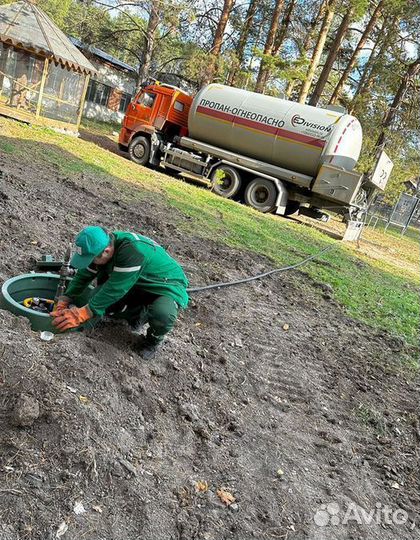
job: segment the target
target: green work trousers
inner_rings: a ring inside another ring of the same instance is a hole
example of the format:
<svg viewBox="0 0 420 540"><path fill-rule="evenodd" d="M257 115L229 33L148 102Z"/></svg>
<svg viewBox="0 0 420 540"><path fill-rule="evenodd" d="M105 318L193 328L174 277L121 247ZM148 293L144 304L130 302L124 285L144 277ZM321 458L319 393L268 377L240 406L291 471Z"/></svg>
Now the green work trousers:
<svg viewBox="0 0 420 540"><path fill-rule="evenodd" d="M133 287L122 299L109 307L106 311L106 315L114 319L127 320L131 327L138 327L147 323L150 324L146 335L150 341L156 343L163 341L165 335L171 331L176 321L179 309L178 305L172 298L165 296L159 296L142 290L137 287ZM95 295L100 287L97 287L94 292Z"/></svg>

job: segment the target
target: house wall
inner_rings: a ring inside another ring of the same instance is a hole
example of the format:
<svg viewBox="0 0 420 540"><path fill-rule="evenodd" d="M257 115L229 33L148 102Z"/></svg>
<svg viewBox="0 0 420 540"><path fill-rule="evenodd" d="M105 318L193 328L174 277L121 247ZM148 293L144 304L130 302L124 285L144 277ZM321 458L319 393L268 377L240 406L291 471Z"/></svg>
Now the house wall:
<svg viewBox="0 0 420 540"><path fill-rule="evenodd" d="M85 101L83 116L101 121L107 122L111 121L121 123L124 117L124 113L119 111L121 97L124 93L134 95L136 89L137 77L136 73L126 72L103 62L92 56L88 58L98 72L93 79L112 88L107 105L103 105L89 101Z"/></svg>

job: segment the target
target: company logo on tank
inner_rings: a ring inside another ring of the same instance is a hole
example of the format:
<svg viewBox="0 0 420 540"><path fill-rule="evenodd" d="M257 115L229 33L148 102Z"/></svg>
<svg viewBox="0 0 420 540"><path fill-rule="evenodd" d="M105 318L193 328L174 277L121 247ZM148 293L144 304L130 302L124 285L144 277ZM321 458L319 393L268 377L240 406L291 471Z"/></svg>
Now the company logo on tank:
<svg viewBox="0 0 420 540"><path fill-rule="evenodd" d="M295 127L299 126L300 127L309 128L308 131L312 129L313 130L321 131L326 133L330 133L332 129L332 126L330 125L327 126L308 121L303 117L297 114L293 116L292 115L291 122L292 126Z"/></svg>
<svg viewBox="0 0 420 540"><path fill-rule="evenodd" d="M285 125L284 121L274 117L263 115L263 114L235 107L218 102L202 99L199 104L200 106L215 110L236 117L238 117L276 127L281 128Z"/></svg>

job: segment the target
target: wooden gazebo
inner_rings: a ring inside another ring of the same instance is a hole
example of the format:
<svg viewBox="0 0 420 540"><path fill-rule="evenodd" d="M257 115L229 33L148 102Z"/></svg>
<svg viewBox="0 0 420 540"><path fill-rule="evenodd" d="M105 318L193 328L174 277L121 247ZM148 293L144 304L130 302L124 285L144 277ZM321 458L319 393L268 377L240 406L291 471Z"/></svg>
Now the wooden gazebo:
<svg viewBox="0 0 420 540"><path fill-rule="evenodd" d="M90 75L95 73L95 69L86 57L77 49L60 29L31 1L25 0L0 6L0 114L31 122L78 131L82 113L86 91Z"/></svg>

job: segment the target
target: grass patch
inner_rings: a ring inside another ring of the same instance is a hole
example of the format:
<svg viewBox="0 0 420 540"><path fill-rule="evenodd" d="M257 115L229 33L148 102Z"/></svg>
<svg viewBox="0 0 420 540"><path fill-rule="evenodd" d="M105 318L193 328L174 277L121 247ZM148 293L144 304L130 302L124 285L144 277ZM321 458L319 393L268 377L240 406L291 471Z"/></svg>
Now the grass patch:
<svg viewBox="0 0 420 540"><path fill-rule="evenodd" d="M269 257L273 260L273 266L282 266L292 264L330 245L334 245L335 249L324 256L323 260L315 261L300 269L316 281L330 284L333 288L335 299L343 305L349 315L374 327L388 330L392 333L402 336L412 344L417 343L419 312L418 286L420 282L417 267L419 255L418 243L411 237L400 237L375 230L366 229L361 245L339 243L316 229L271 215L262 215L246 207L213 195L207 190L142 167L86 141L54 132L44 128L32 127L9 120L0 119L0 128L4 136L2 144L22 159L51 164L60 172L69 175L78 174L82 172L105 178L115 184L121 192L130 196L130 183L139 186L143 191L159 193L166 197L168 204L177 208L190 219L177 224L190 233L214 239L236 248L250 250ZM254 273L252 268L244 268L244 276Z"/></svg>
<svg viewBox="0 0 420 540"><path fill-rule="evenodd" d="M360 403L355 412L356 416L360 421L365 426L373 428L377 436L383 437L387 435L387 427L386 422L382 414L374 408L372 406Z"/></svg>
<svg viewBox="0 0 420 540"><path fill-rule="evenodd" d="M114 131L119 133L121 128L121 124L117 122L103 122L96 120L83 117L81 122L80 129L85 129L93 133L103 135L112 135Z"/></svg>
<svg viewBox="0 0 420 540"><path fill-rule="evenodd" d="M0 139L0 150L6 153L10 154L14 153L16 147L15 146L15 145L7 141L1 139L1 136Z"/></svg>
<svg viewBox="0 0 420 540"><path fill-rule="evenodd" d="M306 255L312 255L328 245L336 245L335 249L327 253L321 261L315 261L300 269L315 280L329 284L334 288L336 300L346 307L349 314L353 317L407 338L411 342L415 342L417 337L419 316L418 281L413 275L401 276L400 271L391 264L384 261L371 260L364 254L355 255L353 245L339 244L314 229L272 216L263 216L250 209L225 200L220 200L215 197L207 205L208 193L203 190L195 196L195 202L200 204L192 205L190 197L186 197L186 193L197 188L174 183L167 187L171 203L187 214L194 218L191 229L198 224L205 235L214 239L215 234L226 243L235 248L246 248L270 257L279 265L295 263ZM322 264L323 259L329 264Z"/></svg>

